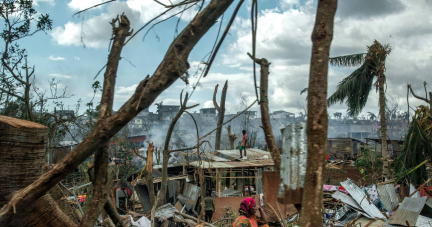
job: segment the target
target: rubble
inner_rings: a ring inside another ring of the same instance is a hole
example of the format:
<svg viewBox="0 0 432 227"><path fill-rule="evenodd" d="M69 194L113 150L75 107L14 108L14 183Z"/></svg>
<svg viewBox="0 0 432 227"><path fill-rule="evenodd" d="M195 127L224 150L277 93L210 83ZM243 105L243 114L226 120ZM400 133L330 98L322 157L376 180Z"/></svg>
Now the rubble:
<svg viewBox="0 0 432 227"><path fill-rule="evenodd" d="M426 185L427 181L417 189L411 185L410 196L406 197L401 202L396 190L400 188L400 185L395 185L394 180L390 180L376 184L373 184L363 188L359 187L348 178L347 180L339 183L347 190L346 194L339 191L337 186L325 185L323 188L325 192L323 202L324 206L322 209L325 216L323 222L323 226L357 226L358 224L362 226L421 226L431 226L432 220L420 214L425 205L432 206L432 198L425 196L420 196L417 192ZM329 192L332 193L329 198Z"/></svg>

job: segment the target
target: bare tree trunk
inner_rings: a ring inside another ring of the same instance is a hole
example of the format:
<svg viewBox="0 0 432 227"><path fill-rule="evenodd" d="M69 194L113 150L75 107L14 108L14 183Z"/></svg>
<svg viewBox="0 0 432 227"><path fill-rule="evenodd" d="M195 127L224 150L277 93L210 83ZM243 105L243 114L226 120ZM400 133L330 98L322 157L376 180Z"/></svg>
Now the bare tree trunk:
<svg viewBox="0 0 432 227"><path fill-rule="evenodd" d="M384 80L381 75L379 78L378 76L379 96L380 115L381 133L381 141L382 139L381 147L383 159L383 169L382 176L387 179L389 172L387 146L387 128L386 124L385 107L385 103L384 84Z"/></svg>
<svg viewBox="0 0 432 227"><path fill-rule="evenodd" d="M216 109L218 113L218 120L217 125L219 128L217 129L216 133L215 146L215 150L220 150L221 136L222 131L222 127L219 127L219 126L223 124L224 117L225 111L225 105L226 95L228 87L228 80L227 80L223 88L222 93L220 104L220 108L218 105L216 101L216 97L218 85L215 88L213 99L213 102Z"/></svg>
<svg viewBox="0 0 432 227"><path fill-rule="evenodd" d="M114 36L111 51L108 57L108 61L104 78L103 90L100 108L100 119L105 119L112 115L112 110L114 98L114 91L118 67L121 56L120 57L122 49L127 36L131 35L130 28L130 23L126 16L123 13L120 20L118 16L111 23ZM86 211L82 220L79 225L79 227L93 227L106 202L109 195L109 188L107 187L108 179L108 159L109 157L107 140L95 153L95 157L93 191L89 206ZM118 22L120 26L116 27L116 22Z"/></svg>
<svg viewBox="0 0 432 227"><path fill-rule="evenodd" d="M265 139L276 168L278 172L280 172L281 156L274 137L271 124L269 113L268 98L268 83L269 67L270 63L265 58L259 59L255 59L248 53L249 57L254 60L258 64L259 64L261 68L260 75L260 105L261 115L262 127L264 131Z"/></svg>
<svg viewBox="0 0 432 227"><path fill-rule="evenodd" d="M147 167L145 171L146 185L150 199L151 207L153 207L155 203L155 198L156 196L154 190L153 177L152 173L153 163L153 159L154 147L153 143L149 143L149 146L147 152Z"/></svg>
<svg viewBox="0 0 432 227"><path fill-rule="evenodd" d="M65 177L96 150L97 150L119 131L141 111L150 106L159 95L176 81L181 76L186 72L189 66L187 60L192 49L210 28L215 24L217 19L222 15L234 0L220 0L218 1L211 1L205 9L200 12L182 32L178 35L169 48L164 58L151 78L148 75L144 80L140 82L131 98L113 115L104 119L100 119L87 137L72 151L61 161L54 166L51 170L45 173L33 183L21 191L13 195L13 198L0 211L0 226L8 226L18 214L13 211L16 210L21 211L26 205L34 202Z"/></svg>
<svg viewBox="0 0 432 227"><path fill-rule="evenodd" d="M228 125L227 129L228 131L229 140L230 144L230 148L232 151L235 147L234 143L237 138L238 137L234 134L231 134L231 125Z"/></svg>
<svg viewBox="0 0 432 227"><path fill-rule="evenodd" d="M322 216L321 209L324 205L322 204L325 165L324 158L326 154L328 122L327 113L327 90L328 68L329 52L333 34L333 29L334 17L337 7L337 0L320 0L318 4L315 24L312 36L312 54L310 68L310 73L308 91L308 110L314 111L308 111L307 124L307 145L308 143L307 165L302 203L301 222L301 227L312 226L322 226Z"/></svg>
<svg viewBox="0 0 432 227"><path fill-rule="evenodd" d="M178 120L184 112L188 109L193 108L199 105L199 104L194 105L189 107L185 106L187 105L188 98L188 94L187 92L184 101L182 99L182 93L180 96L180 102L181 106L180 109L174 118L173 118L171 123L168 129L167 134L165 141L163 152L162 172L162 176L160 194L157 199L157 206L155 207L158 207L164 204L166 195L167 184L168 178L167 174L168 168L168 163L170 155L169 145L174 128ZM152 215L154 215L153 212Z"/></svg>

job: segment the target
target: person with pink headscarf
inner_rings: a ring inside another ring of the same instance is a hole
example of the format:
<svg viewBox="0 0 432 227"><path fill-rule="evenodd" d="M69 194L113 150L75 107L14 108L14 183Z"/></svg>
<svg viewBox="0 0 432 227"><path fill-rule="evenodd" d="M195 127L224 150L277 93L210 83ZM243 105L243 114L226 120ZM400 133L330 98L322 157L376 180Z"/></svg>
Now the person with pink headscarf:
<svg viewBox="0 0 432 227"><path fill-rule="evenodd" d="M254 199L250 197L245 199L241 202L239 212L240 216L236 219L233 225L233 227L268 227L269 225L267 224L268 220L266 215L261 207L257 205L255 199ZM257 217L256 215L257 211L259 211L261 217Z"/></svg>

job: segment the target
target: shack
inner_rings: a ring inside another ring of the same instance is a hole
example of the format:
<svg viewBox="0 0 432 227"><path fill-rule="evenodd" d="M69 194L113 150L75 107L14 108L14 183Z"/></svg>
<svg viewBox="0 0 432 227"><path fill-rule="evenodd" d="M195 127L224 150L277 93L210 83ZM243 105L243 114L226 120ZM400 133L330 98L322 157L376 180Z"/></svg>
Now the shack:
<svg viewBox="0 0 432 227"><path fill-rule="evenodd" d="M387 139L387 150L389 155L393 154L397 156L401 151L403 146L404 142L403 140L393 140ZM382 139L380 138L365 138L367 147L374 150L380 155L382 154L381 149Z"/></svg>
<svg viewBox="0 0 432 227"><path fill-rule="evenodd" d="M217 197L221 197L221 193L226 189L234 189L240 192L244 195L254 195L262 193L262 182L261 180L263 171L270 171L274 170L274 163L269 152L253 148L247 148L247 160L239 160L239 150L218 150L212 153L205 153L202 161L194 161L189 163L190 167L195 168L200 167L204 169L204 174L206 182L206 187L209 189L213 189ZM183 163L185 170L187 164ZM190 154L187 153L182 153L186 156Z"/></svg>
<svg viewBox="0 0 432 227"><path fill-rule="evenodd" d="M366 143L359 140L352 138L328 138L327 141L327 153L339 157L341 157L346 160L347 159L354 156L355 155L360 155L361 153L362 145Z"/></svg>

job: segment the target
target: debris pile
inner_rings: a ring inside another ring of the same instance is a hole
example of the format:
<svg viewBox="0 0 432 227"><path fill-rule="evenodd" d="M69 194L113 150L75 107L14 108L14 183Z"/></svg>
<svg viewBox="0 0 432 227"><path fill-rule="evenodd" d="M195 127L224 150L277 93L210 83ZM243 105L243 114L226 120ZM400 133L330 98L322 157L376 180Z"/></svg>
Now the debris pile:
<svg viewBox="0 0 432 227"><path fill-rule="evenodd" d="M411 188L409 196L405 197L400 192L400 185L395 185L393 180L390 180L362 188L359 187L348 178L346 181L340 182L341 186L324 185L324 196L322 209L324 214L324 226L353 226L360 223L366 226L421 226L420 223L432 223L432 219L420 215L425 205L432 207L432 199L428 196L421 196L419 192L428 191L423 187L430 181L427 181L416 190L411 184Z"/></svg>

